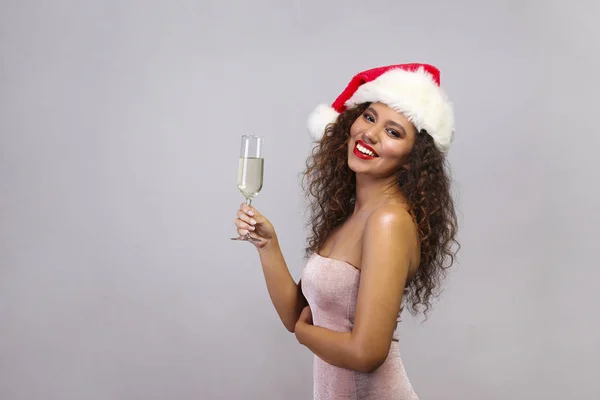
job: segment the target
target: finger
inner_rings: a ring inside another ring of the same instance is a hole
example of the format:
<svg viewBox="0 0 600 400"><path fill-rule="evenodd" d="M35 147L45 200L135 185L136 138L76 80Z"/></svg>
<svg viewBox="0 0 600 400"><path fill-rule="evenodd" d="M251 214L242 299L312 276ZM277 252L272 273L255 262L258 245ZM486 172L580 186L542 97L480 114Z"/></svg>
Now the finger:
<svg viewBox="0 0 600 400"><path fill-rule="evenodd" d="M257 209L252 206L250 206L244 205L248 208L246 208L246 212L249 216L255 220L257 224L261 224L265 223L266 219Z"/></svg>
<svg viewBox="0 0 600 400"><path fill-rule="evenodd" d="M250 215L250 212L251 210L247 204L243 203L241 203L239 209L239 211L243 212L245 214Z"/></svg>
<svg viewBox="0 0 600 400"><path fill-rule="evenodd" d="M256 225L257 221L253 218L247 215L247 214L240 210L237 214L238 219L239 219L245 222L250 225Z"/></svg>
<svg viewBox="0 0 600 400"><path fill-rule="evenodd" d="M250 230L254 231L256 228L252 225L251 225L244 221L238 218L238 219L235 220L235 224L238 229Z"/></svg>
<svg viewBox="0 0 600 400"><path fill-rule="evenodd" d="M250 229L241 228L237 228L237 231L238 233L241 237L249 235L249 234L253 232L249 230Z"/></svg>
<svg viewBox="0 0 600 400"><path fill-rule="evenodd" d="M243 203L242 206L241 205L243 211L247 214L252 217L254 217L259 214L255 208L253 206Z"/></svg>
<svg viewBox="0 0 600 400"><path fill-rule="evenodd" d="M240 208L241 211L250 218L252 219L248 222L255 225L256 224L262 224L265 220L265 218L252 206L246 205L248 204L243 203Z"/></svg>

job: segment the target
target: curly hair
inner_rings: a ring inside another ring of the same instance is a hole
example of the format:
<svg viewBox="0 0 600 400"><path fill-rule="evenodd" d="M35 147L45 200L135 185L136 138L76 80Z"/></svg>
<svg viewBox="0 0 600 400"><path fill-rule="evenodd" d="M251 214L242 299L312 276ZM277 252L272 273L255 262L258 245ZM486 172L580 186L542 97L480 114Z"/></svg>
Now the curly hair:
<svg viewBox="0 0 600 400"><path fill-rule="evenodd" d="M457 232L457 218L451 193L449 170L444 154L435 147L432 137L425 131L419 131L409 158L410 168L399 171L397 182L408 203L410 212L417 226L421 247L420 265L415 276L408 286L407 304L411 314L416 315L422 310L426 317L433 299L440 294L440 286L454 260L460 246L455 237ZM310 217L307 224L310 230L305 251L306 256L319 251L329 236L351 216L354 206L356 185L354 172L349 168L347 159L350 128L355 121L366 109L370 103L366 103L346 110L338 118L336 122L327 127L325 134L306 161L306 169L303 175L303 185L308 199Z"/></svg>

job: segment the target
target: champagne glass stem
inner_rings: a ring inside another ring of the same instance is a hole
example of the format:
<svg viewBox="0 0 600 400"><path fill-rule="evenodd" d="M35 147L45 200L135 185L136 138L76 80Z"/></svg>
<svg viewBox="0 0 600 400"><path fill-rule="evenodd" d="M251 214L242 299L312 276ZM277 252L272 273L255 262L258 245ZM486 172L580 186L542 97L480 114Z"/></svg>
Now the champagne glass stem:
<svg viewBox="0 0 600 400"><path fill-rule="evenodd" d="M250 235L249 231L244 237L244 240L254 240ZM246 202L245 200L246 205L251 206L252 200L251 198L246 198Z"/></svg>
<svg viewBox="0 0 600 400"><path fill-rule="evenodd" d="M246 241L259 241L259 239L256 239L250 236L250 233L247 233L246 235L233 238L231 238L231 240ZM249 206L251 205L252 199L250 198L246 198L245 204Z"/></svg>

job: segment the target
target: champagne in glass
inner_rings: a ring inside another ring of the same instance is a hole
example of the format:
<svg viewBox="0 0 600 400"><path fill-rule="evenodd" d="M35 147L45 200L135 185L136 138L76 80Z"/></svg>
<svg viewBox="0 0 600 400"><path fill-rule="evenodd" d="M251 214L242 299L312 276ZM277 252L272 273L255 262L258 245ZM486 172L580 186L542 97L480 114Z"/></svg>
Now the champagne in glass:
<svg viewBox="0 0 600 400"><path fill-rule="evenodd" d="M239 161L238 176L238 188L246 199L246 203L250 204L253 198L259 193L262 188L263 182L263 177L264 159L256 157L240 157Z"/></svg>
<svg viewBox="0 0 600 400"><path fill-rule="evenodd" d="M251 135L243 135L241 139L241 147L238 168L238 177L237 182L238 188L246 199L246 204L250 205L252 201L261 190L263 185L264 164L263 151L263 144L264 138ZM243 237L237 238L232 238L232 240L255 240L248 234Z"/></svg>

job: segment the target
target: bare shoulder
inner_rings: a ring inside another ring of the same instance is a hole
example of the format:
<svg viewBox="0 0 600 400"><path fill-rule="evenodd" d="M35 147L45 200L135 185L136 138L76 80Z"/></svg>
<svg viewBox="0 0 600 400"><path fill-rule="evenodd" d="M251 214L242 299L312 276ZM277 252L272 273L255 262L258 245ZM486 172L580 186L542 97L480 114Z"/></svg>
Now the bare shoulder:
<svg viewBox="0 0 600 400"><path fill-rule="evenodd" d="M377 209L368 217L365 229L365 233L384 233L387 235L391 234L394 238L403 237L406 239L415 237L416 233L416 226L413 217L405 207L399 204L387 204Z"/></svg>
<svg viewBox="0 0 600 400"><path fill-rule="evenodd" d="M418 264L420 251L417 226L412 216L406 208L399 204L391 204L380 207L376 210L368 217L365 228L363 239L363 255L374 260L375 256L379 262L383 259L395 260L413 272Z"/></svg>

